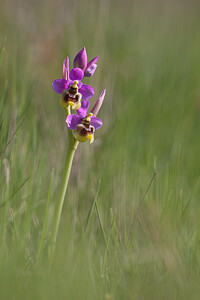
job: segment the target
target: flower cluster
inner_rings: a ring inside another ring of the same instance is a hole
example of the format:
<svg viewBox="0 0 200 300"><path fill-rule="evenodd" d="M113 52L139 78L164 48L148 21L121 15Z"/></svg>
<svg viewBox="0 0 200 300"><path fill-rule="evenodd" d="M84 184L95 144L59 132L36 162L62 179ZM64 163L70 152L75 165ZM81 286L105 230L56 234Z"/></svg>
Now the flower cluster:
<svg viewBox="0 0 200 300"><path fill-rule="evenodd" d="M72 130L74 137L80 142L84 142L89 139L91 144L94 140L94 132L102 126L102 121L96 116L103 102L105 95L105 89L101 94L93 107L89 113L88 112L89 107L90 103L89 99L94 96L94 91L92 87L86 84L83 84L82 81L84 77L91 77L94 73L97 67L98 56L87 62L87 55L85 47L76 55L73 64L74 68L69 71L69 59L68 57L64 60L63 65L63 76L61 79L57 79L52 83L52 87L55 92L62 95L60 102L61 106L67 109L71 107L72 109L77 111L77 115L75 114L68 114L66 121L68 129Z"/></svg>

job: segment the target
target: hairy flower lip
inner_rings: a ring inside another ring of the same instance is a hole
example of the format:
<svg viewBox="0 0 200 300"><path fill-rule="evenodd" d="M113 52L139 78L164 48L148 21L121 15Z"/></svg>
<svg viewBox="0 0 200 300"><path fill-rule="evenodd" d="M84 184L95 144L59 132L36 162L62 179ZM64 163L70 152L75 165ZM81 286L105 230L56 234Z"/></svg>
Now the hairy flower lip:
<svg viewBox="0 0 200 300"><path fill-rule="evenodd" d="M94 127L90 125L87 127L83 124L78 124L76 127L76 131L78 131L81 136L87 136L89 134L93 134L95 130L95 129Z"/></svg>
<svg viewBox="0 0 200 300"><path fill-rule="evenodd" d="M63 93L62 97L60 101L60 105L65 108L69 108L67 107L71 106L73 110L74 109L78 110L81 106L81 103L82 95L79 93L72 94L68 91L70 90L65 90Z"/></svg>
<svg viewBox="0 0 200 300"><path fill-rule="evenodd" d="M73 134L76 139L80 142L85 142L89 139L91 144L94 140L94 132L95 130L93 126L91 126L88 128L86 128L83 124L79 124L76 126L76 130L73 131Z"/></svg>

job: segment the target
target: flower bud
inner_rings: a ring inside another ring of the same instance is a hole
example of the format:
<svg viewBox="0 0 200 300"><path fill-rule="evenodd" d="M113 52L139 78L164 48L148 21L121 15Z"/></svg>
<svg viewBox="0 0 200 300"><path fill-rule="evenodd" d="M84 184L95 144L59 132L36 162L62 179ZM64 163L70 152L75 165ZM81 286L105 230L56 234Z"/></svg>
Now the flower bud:
<svg viewBox="0 0 200 300"><path fill-rule="evenodd" d="M101 107L104 100L105 95L106 91L106 89L104 89L100 95L98 99L91 110L91 114L92 112L93 116L96 116L98 113Z"/></svg>

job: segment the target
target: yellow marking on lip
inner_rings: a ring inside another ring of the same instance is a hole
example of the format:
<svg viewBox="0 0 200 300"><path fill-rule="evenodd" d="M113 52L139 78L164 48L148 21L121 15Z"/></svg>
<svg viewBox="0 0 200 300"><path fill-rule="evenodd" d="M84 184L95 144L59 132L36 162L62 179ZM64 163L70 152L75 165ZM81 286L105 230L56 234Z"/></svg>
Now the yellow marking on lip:
<svg viewBox="0 0 200 300"><path fill-rule="evenodd" d="M89 134L88 133L87 138L90 139L90 143L91 145L94 141L94 134Z"/></svg>
<svg viewBox="0 0 200 300"><path fill-rule="evenodd" d="M67 101L67 104L73 107L75 103L71 101Z"/></svg>

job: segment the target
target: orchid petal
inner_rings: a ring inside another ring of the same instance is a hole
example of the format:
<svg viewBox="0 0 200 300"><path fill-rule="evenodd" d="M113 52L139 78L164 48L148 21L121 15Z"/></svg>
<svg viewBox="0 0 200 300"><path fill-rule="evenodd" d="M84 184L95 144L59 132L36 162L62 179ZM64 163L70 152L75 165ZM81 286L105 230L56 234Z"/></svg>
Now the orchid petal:
<svg viewBox="0 0 200 300"><path fill-rule="evenodd" d="M90 100L82 100L81 103L81 108L77 110L78 115L82 118L85 118L87 115L87 111L89 107L90 102L88 101Z"/></svg>
<svg viewBox="0 0 200 300"><path fill-rule="evenodd" d="M73 130L76 129L76 126L81 123L82 119L80 116L71 114L72 115L67 116L66 122L69 129Z"/></svg>
<svg viewBox="0 0 200 300"><path fill-rule="evenodd" d="M86 68L84 74L86 77L91 77L94 73L97 67L97 63L99 56L98 56L94 58L88 63Z"/></svg>
<svg viewBox="0 0 200 300"><path fill-rule="evenodd" d="M94 58L89 62L88 61L87 68L88 68L93 64L97 64L97 63L99 56L98 56Z"/></svg>
<svg viewBox="0 0 200 300"><path fill-rule="evenodd" d="M92 116L91 119L91 125L94 126L95 130L99 129L102 125L103 124L101 120L102 119L97 118L99 117Z"/></svg>
<svg viewBox="0 0 200 300"><path fill-rule="evenodd" d="M85 47L83 47L83 48L76 56L74 60L74 67L77 68L77 67L83 70L84 71L87 66L87 55Z"/></svg>
<svg viewBox="0 0 200 300"><path fill-rule="evenodd" d="M69 79L69 59L70 58L66 57L63 63L63 78L67 80Z"/></svg>
<svg viewBox="0 0 200 300"><path fill-rule="evenodd" d="M80 83L79 81L77 85L79 89L82 87L83 83L80 81Z"/></svg>
<svg viewBox="0 0 200 300"><path fill-rule="evenodd" d="M94 94L94 89L90 86L86 84L83 84L81 88L79 89L79 93L83 94L82 95L82 99L87 99L91 98Z"/></svg>
<svg viewBox="0 0 200 300"><path fill-rule="evenodd" d="M74 84L74 81L69 79L68 81L67 79L68 87L69 89L69 85L70 86Z"/></svg>
<svg viewBox="0 0 200 300"><path fill-rule="evenodd" d="M97 64L93 64L88 68L86 69L84 75L87 77L91 77L94 73L97 67Z"/></svg>
<svg viewBox="0 0 200 300"><path fill-rule="evenodd" d="M81 81L83 79L84 75L84 73L82 69L78 68L75 68L71 70L69 74L70 81L71 80L76 80Z"/></svg>
<svg viewBox="0 0 200 300"><path fill-rule="evenodd" d="M67 80L63 78L64 79L58 79L53 81L52 86L53 89L56 93L61 94L63 93L63 90L68 89L69 85L69 84Z"/></svg>

